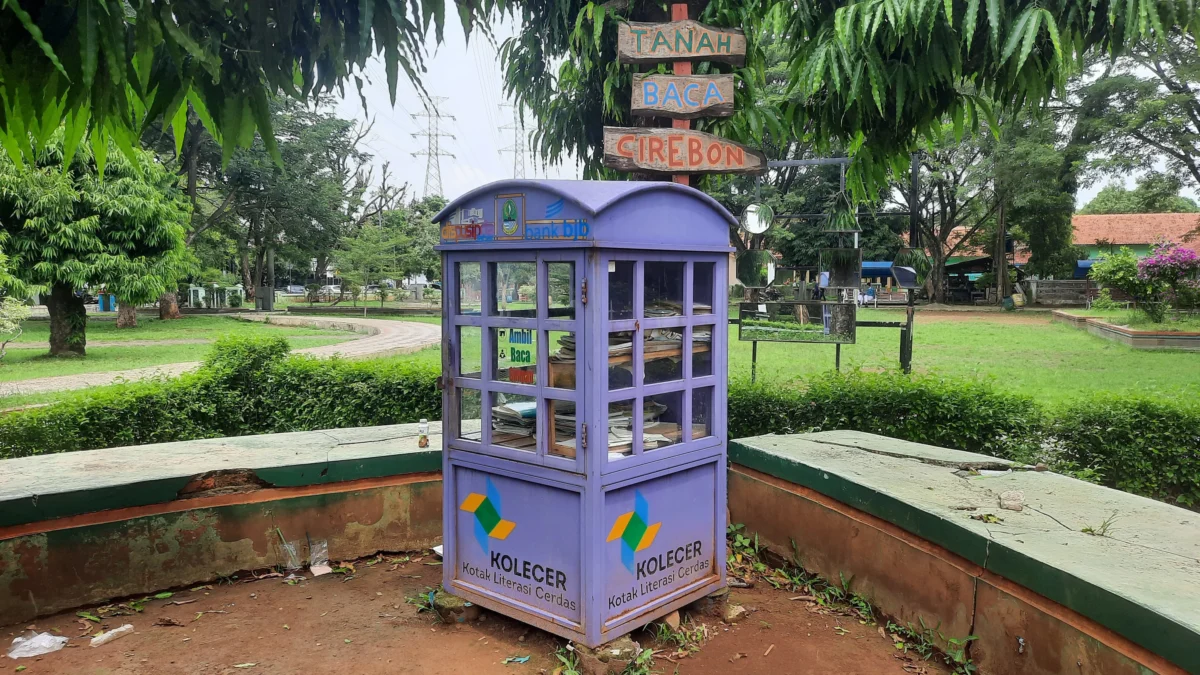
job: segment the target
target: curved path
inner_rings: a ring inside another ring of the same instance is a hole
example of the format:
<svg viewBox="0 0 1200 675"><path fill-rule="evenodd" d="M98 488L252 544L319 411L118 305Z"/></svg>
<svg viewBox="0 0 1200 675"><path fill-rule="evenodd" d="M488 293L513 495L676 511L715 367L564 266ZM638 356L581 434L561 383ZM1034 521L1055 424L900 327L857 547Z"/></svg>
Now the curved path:
<svg viewBox="0 0 1200 675"><path fill-rule="evenodd" d="M336 344L292 350L294 353L326 358L336 356L349 359L372 358L413 352L439 343L441 339L440 326L426 323L350 317L335 318L260 314L238 315L237 320L260 321L278 325L311 327L362 333L363 337ZM61 391L140 380L155 377L173 377L199 367L201 362L183 362L128 370L88 373L5 382L0 382L0 396L23 395Z"/></svg>

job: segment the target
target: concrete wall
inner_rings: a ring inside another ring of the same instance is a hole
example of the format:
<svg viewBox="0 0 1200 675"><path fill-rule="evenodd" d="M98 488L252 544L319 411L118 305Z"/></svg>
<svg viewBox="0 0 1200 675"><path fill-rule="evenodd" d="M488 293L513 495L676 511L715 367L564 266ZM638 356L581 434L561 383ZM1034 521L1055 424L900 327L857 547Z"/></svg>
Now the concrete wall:
<svg viewBox="0 0 1200 675"><path fill-rule="evenodd" d="M1194 332L1136 330L1112 324L1099 318L1073 315L1055 310L1052 314L1052 320L1085 330L1094 335L1138 349L1154 350L1161 349L1170 349L1192 351L1200 351L1200 333Z"/></svg>
<svg viewBox="0 0 1200 675"><path fill-rule="evenodd" d="M286 563L281 541L299 542L302 559L307 559L307 541L327 540L331 560L360 558L379 552L428 548L441 540L442 486L439 451L418 447L417 424L380 427L198 441L60 454L0 461L0 625L21 622L66 609L206 582L247 570L261 570ZM434 423L429 447L440 448L440 430Z"/></svg>
<svg viewBox="0 0 1200 675"><path fill-rule="evenodd" d="M826 432L822 434L762 437L732 441L729 486L730 523L741 523L769 549L831 580L850 579L851 590L900 623L933 627L945 638L978 637L970 643L969 654L982 675L1047 675L1171 673L1200 672L1200 566L1181 566L1177 557L1200 545L1191 512L1051 474L1015 471L990 478L971 479L971 470L985 467L986 457L939 456L936 449L854 432ZM1114 507L1128 522L1123 532L1100 538L1083 534L1074 524ZM1022 486L1030 507L1021 514L996 508L1000 488ZM981 513L995 513L1002 522L988 525L969 517ZM996 488L971 486L970 480L993 481ZM1159 542L1161 551L1137 550Z"/></svg>

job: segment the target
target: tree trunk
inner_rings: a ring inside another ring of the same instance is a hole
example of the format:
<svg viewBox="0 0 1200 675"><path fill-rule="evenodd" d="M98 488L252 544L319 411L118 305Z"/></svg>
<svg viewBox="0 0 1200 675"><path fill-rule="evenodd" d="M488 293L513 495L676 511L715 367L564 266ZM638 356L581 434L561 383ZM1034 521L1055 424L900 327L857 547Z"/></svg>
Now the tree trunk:
<svg viewBox="0 0 1200 675"><path fill-rule="evenodd" d="M118 314L116 324L117 328L137 328L136 306L130 303L120 301L118 305Z"/></svg>
<svg viewBox="0 0 1200 675"><path fill-rule="evenodd" d="M50 356L84 356L86 352L86 322L87 318L83 298L75 295L73 287L69 284L57 283L51 287L51 292L46 302L50 317Z"/></svg>
<svg viewBox="0 0 1200 675"><path fill-rule="evenodd" d="M997 302L1002 304L1004 298L1010 296L1007 265L1006 242L1007 238L1005 216L1005 202L1001 200L998 208L997 229L993 259L993 272L995 276L995 285L997 296Z"/></svg>
<svg viewBox="0 0 1200 675"><path fill-rule="evenodd" d="M930 278L932 282L933 289L933 299L936 304L945 304L947 295L946 280L946 257L939 251L934 251L931 257L931 263Z"/></svg>
<svg viewBox="0 0 1200 675"><path fill-rule="evenodd" d="M177 293L173 292L164 292L159 299L159 318L163 320L174 319L181 319L182 315L179 308Z"/></svg>
<svg viewBox="0 0 1200 675"><path fill-rule="evenodd" d="M250 266L249 253L244 247L240 253L240 263L242 282L245 289L246 299L251 300L255 297Z"/></svg>

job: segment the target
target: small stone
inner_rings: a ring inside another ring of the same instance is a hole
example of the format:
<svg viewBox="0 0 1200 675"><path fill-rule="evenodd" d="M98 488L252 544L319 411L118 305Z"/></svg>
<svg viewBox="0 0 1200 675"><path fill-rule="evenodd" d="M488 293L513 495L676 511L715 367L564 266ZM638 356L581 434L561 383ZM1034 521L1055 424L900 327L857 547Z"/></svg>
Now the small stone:
<svg viewBox="0 0 1200 675"><path fill-rule="evenodd" d="M748 613L745 607L731 603L727 608L723 617L723 621L728 624L734 624L746 617Z"/></svg>
<svg viewBox="0 0 1200 675"><path fill-rule="evenodd" d="M434 597L433 603L438 615L444 623L451 624L463 620L466 607L469 603L444 591L438 591Z"/></svg>
<svg viewBox="0 0 1200 675"><path fill-rule="evenodd" d="M463 617L464 621L476 621L481 620L482 614L482 608L477 605L467 602L464 608Z"/></svg>
<svg viewBox="0 0 1200 675"><path fill-rule="evenodd" d="M641 652L641 646L628 636L624 636L594 649L590 649L582 645L574 644L574 651L579 656L580 670L585 675L620 675L630 663L634 661Z"/></svg>
<svg viewBox="0 0 1200 675"><path fill-rule="evenodd" d="M1023 493L1019 491L1006 491L1000 494L1000 508L1018 512L1022 511L1025 498Z"/></svg>
<svg viewBox="0 0 1200 675"><path fill-rule="evenodd" d="M1050 470L1047 464L1043 462L1040 462L1035 465L1034 470L1038 472L1044 472Z"/></svg>
<svg viewBox="0 0 1200 675"><path fill-rule="evenodd" d="M681 618L678 609L663 617L662 622L664 623L673 630L678 630L680 625Z"/></svg>

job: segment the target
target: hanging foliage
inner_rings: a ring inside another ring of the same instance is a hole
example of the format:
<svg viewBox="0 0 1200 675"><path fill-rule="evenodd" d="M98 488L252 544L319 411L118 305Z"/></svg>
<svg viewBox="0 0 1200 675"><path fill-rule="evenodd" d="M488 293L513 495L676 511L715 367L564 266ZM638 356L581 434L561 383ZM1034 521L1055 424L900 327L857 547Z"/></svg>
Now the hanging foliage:
<svg viewBox="0 0 1200 675"><path fill-rule="evenodd" d="M425 36L431 27L441 41L447 5L443 0L258 0L236 3L196 0L0 0L0 141L13 161L32 163L35 153L63 123L66 128L65 150L68 162L81 142L89 136L97 163L103 171L109 141L130 157L145 122L162 117L179 129L186 123L188 102L222 144L226 161L236 147L248 145L257 130L276 156L267 100L276 93L304 99L344 89L349 81L361 91L367 61L381 54L393 103L400 71L417 84L424 69ZM456 0L452 8L468 32L498 5L498 0Z"/></svg>

